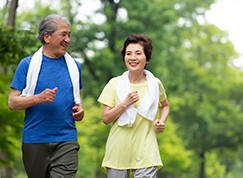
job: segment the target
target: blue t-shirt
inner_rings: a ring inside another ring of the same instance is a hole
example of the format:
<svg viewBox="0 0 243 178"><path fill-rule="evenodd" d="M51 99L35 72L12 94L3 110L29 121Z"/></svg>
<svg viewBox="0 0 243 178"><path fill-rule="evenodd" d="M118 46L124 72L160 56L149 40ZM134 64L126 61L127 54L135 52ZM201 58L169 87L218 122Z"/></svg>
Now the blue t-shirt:
<svg viewBox="0 0 243 178"><path fill-rule="evenodd" d="M38 94L48 88L51 89L58 88L55 99L54 99L53 103L43 104L38 104L28 108L25 110L25 114L22 143L44 143L53 142L72 141L77 140L77 132L75 124L75 121L72 116L74 103L73 88L71 80L65 60L63 56L57 59L53 59L43 55L42 63L35 90L35 94ZM11 87L21 91L26 87L26 78L30 61L33 56L29 56L21 60L21 61L17 68L12 82ZM80 89L82 89L81 71L81 67L79 63L75 61L78 67L80 75Z"/></svg>

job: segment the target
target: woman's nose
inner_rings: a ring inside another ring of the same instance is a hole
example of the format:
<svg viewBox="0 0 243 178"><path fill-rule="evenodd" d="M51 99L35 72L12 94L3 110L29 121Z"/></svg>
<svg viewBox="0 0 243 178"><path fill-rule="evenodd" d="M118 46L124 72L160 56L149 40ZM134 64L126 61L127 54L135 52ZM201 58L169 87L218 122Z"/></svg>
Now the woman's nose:
<svg viewBox="0 0 243 178"><path fill-rule="evenodd" d="M136 59L135 55L132 55L131 58L132 60Z"/></svg>

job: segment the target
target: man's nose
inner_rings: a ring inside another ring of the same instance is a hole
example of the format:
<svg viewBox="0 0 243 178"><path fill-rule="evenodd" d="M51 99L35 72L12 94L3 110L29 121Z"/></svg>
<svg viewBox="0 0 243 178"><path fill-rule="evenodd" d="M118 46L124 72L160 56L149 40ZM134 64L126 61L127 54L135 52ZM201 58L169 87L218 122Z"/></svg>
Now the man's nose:
<svg viewBox="0 0 243 178"><path fill-rule="evenodd" d="M64 42L70 43L71 41L71 37L70 36L66 36L64 40L66 41Z"/></svg>

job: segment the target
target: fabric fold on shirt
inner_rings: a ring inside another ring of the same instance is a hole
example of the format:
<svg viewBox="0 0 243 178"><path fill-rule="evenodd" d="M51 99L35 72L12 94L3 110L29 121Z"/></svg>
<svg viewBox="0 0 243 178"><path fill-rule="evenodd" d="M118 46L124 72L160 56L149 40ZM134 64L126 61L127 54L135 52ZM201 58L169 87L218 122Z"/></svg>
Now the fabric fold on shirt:
<svg viewBox="0 0 243 178"><path fill-rule="evenodd" d="M118 125L121 126L128 125L128 127L132 127L132 126L135 121L137 113L138 114L149 120L153 121L157 112L158 108L159 100L159 91L158 84L157 80L153 74L147 70L144 70L148 84L148 88L149 90L139 104L138 108L136 109L133 105L129 106L126 110L118 119ZM129 75L129 71L125 71L120 78L118 85L117 91L118 97L118 104L124 100L129 92L131 92L131 88L130 83L128 76Z"/></svg>
<svg viewBox="0 0 243 178"><path fill-rule="evenodd" d="M27 74L26 81L26 86L22 92L21 96L30 96L34 95L35 90L39 74L42 62L43 55L42 53L43 49L43 45L37 52L35 52L31 59ZM80 90L79 81L80 81L79 77L80 77L78 68L73 58L66 52L66 53L64 56L65 62L66 62L69 73L73 87L73 92L75 105L80 103Z"/></svg>

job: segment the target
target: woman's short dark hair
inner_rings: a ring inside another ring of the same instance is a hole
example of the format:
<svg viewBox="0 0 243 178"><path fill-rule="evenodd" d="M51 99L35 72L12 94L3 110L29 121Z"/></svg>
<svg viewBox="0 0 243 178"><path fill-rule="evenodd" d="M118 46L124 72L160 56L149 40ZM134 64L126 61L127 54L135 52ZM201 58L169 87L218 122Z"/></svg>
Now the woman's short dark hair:
<svg viewBox="0 0 243 178"><path fill-rule="evenodd" d="M126 53L126 49L129 44L134 43L132 44L137 44L137 43L141 45L142 47L143 45L145 56L146 56L146 60L149 61L150 61L150 60L152 56L152 52L153 48L152 44L152 40L148 37L142 34L140 34L138 35L133 33L133 34L128 37L127 38L124 43L123 47L120 51L120 53L123 58L123 61Z"/></svg>

